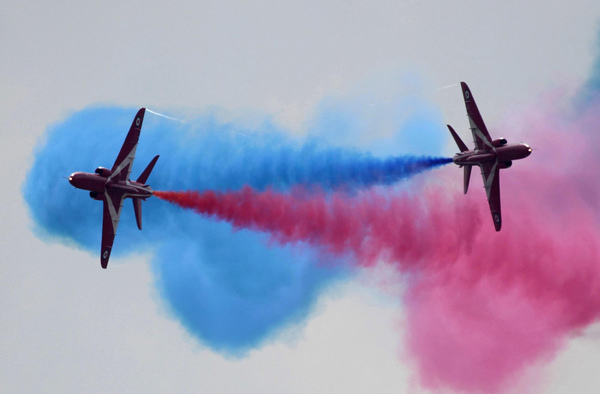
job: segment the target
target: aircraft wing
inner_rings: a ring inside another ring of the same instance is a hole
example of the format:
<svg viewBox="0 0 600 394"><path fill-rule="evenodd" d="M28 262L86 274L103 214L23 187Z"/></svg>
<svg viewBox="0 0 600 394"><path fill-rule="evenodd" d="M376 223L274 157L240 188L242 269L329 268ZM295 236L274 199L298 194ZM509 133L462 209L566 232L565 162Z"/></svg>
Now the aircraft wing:
<svg viewBox="0 0 600 394"><path fill-rule="evenodd" d="M135 158L135 154L140 134L145 113L145 108L141 108L137 113L132 123L129 131L112 168L112 173L109 177L109 180L114 179L120 181L124 181L129 179L133 162Z"/></svg>
<svg viewBox="0 0 600 394"><path fill-rule="evenodd" d="M477 150L493 150L492 140L481 116L473 96L469 88L465 82L461 82L461 85L466 108L474 143Z"/></svg>
<svg viewBox="0 0 600 394"><path fill-rule="evenodd" d="M500 181L499 179L500 169L497 161L492 163L488 162L481 165L481 171L489 205L496 231L500 231L502 224L500 190Z"/></svg>
<svg viewBox="0 0 600 394"><path fill-rule="evenodd" d="M124 198L124 194L106 192L105 194L103 214L102 239L101 252L101 262L102 268L106 269L111 252L118 225Z"/></svg>

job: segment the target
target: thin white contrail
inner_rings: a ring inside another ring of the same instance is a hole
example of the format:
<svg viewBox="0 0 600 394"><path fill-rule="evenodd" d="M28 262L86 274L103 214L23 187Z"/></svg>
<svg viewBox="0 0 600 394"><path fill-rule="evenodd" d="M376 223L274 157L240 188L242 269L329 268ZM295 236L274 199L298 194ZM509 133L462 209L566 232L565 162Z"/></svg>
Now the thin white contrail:
<svg viewBox="0 0 600 394"><path fill-rule="evenodd" d="M158 113L160 112L153 111L150 109L146 108L146 112L147 111L155 115L161 116L168 119L173 120L177 122L185 124L189 124L191 122L185 122L187 121L175 118L171 117L173 116L168 116L164 114ZM241 133L238 131L234 131L235 134L240 135L243 137L250 138L251 138L249 135Z"/></svg>
<svg viewBox="0 0 600 394"><path fill-rule="evenodd" d="M146 111L156 115L159 116L163 117L167 119L172 120L185 124L189 124L191 123L177 118L172 117L153 111L147 108L146 107ZM238 132L234 132L236 131L233 132L244 137L251 138L251 136Z"/></svg>
<svg viewBox="0 0 600 394"><path fill-rule="evenodd" d="M187 124L189 122L183 121L183 120L168 116L151 110L147 108L146 107L146 111L151 113L165 118L168 119L180 122L181 123Z"/></svg>
<svg viewBox="0 0 600 394"><path fill-rule="evenodd" d="M459 85L459 83L455 83L455 84L445 86L441 88L437 89L437 91L438 91L454 87Z"/></svg>

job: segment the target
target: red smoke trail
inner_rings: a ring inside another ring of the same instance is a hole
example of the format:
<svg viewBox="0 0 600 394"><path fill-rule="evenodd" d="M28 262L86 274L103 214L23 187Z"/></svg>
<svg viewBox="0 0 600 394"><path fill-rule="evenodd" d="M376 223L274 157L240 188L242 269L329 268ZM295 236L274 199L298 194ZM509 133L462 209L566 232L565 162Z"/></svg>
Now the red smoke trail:
<svg viewBox="0 0 600 394"><path fill-rule="evenodd" d="M376 192L363 192L354 197L335 194L308 195L297 192L288 195L269 191L259 193L249 188L229 193L155 192L158 197L231 223L236 227L268 232L280 243L305 241L334 253L352 252L360 265L368 266L381 260L411 274L405 296L406 311L407 353L412 355L422 384L434 390L446 387L462 391L498 392L506 389L531 366L551 359L566 341L600 318L600 233L599 218L600 184L594 176L600 168L598 106L580 114L565 114L546 103L544 111L529 111L511 124L511 136L516 126L528 131L527 140L536 150L533 155L501 173L504 220L503 231L495 234L483 191L474 187L465 198L460 192L462 177L454 172L448 174L456 185L452 192L439 186L426 188L418 195L381 194Z"/></svg>
<svg viewBox="0 0 600 394"><path fill-rule="evenodd" d="M304 194L300 190L288 195L272 191L258 192L247 186L239 191L226 193L211 191L200 193L195 191L179 192L155 192L155 196L197 212L230 222L235 228L245 228L269 233L280 243L303 241L326 248L328 252L339 253L352 252L362 265L370 265L382 259L386 261L417 261L436 258L439 251L428 245L435 241L439 236L433 233L425 239L422 235L443 218L441 210L446 205L442 199L431 194L430 199L438 201L428 208L420 198L407 196L391 198L375 193L367 192L356 198L341 194ZM472 221L473 217L465 209L464 220ZM456 220L460 219L456 213L449 213ZM457 243L467 243L451 236Z"/></svg>

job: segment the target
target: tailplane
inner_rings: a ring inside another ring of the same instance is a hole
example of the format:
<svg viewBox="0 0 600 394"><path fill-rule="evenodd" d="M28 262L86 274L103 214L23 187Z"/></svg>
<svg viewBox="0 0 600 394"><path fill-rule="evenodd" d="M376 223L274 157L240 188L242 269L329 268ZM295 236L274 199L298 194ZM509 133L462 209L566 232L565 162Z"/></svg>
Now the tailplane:
<svg viewBox="0 0 600 394"><path fill-rule="evenodd" d="M467 165L465 166L464 167L464 194L467 194L471 173L472 166L471 165Z"/></svg>
<svg viewBox="0 0 600 394"><path fill-rule="evenodd" d="M453 128L449 124L447 126L452 136L461 152L461 153L469 150L465 144L460 138ZM471 165L464 165L464 194L467 194L468 189L469 185L472 167Z"/></svg>
<svg viewBox="0 0 600 394"><path fill-rule="evenodd" d="M139 198L132 198L133 204L137 225L140 231L141 229L142 231L142 200Z"/></svg>

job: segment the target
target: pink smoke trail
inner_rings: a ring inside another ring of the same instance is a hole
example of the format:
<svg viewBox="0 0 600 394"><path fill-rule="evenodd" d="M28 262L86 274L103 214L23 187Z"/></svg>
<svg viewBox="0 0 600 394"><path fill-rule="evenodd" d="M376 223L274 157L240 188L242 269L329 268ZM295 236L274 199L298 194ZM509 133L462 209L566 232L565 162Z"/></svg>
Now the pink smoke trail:
<svg viewBox="0 0 600 394"><path fill-rule="evenodd" d="M553 358L568 339L581 334L582 330L600 318L599 210L600 186L593 174L600 170L600 159L596 152L599 141L600 122L598 105L591 105L583 111L568 111L556 97L512 116L506 131L521 130L536 151L528 160L518 163L509 171L502 171L502 195L506 228L497 235L489 234L485 227L460 228L461 236L470 238L471 247L454 259L445 259L445 266L436 271L426 270L415 285L409 287L406 295L407 313L407 347L417 366L421 383L432 389L447 387L463 391L495 392L509 390L527 368ZM481 201L484 197L482 192L479 196L469 196ZM487 221L486 212L482 212L482 220Z"/></svg>
<svg viewBox="0 0 600 394"><path fill-rule="evenodd" d="M551 111L548 103L543 111L529 110L517 124L527 132L528 142L538 150L528 159L501 173L504 220L503 231L494 233L483 191L472 190L466 198L459 193L461 177L452 172L452 181L458 185L451 192L440 186L428 186L419 194L384 194L372 191L363 192L353 197L337 194L305 194L300 191L284 194L268 191L260 193L248 187L236 192L155 192L158 197L230 223L235 227L267 232L279 243L308 242L331 253L353 253L359 265L368 266L382 260L411 275L406 292L406 350L414 361L422 385L431 389L449 388L462 391L500 392L509 388L529 366L551 359L566 341L600 318L600 229L598 218L600 186L592 175L600 169L600 160L596 152L600 122L597 106L575 116L560 110Z"/></svg>
<svg viewBox="0 0 600 394"><path fill-rule="evenodd" d="M426 207L420 198L407 196L392 198L372 192L362 193L360 199L341 194L305 194L300 189L288 195L272 191L258 192L247 186L236 192L194 191L180 192L155 192L156 196L186 208L230 222L235 228L245 228L270 233L280 243L303 241L326 248L328 252L340 254L351 251L362 265L368 266L380 260L406 261L418 261L436 258L439 251L428 246L438 235L432 233L428 240L421 236L442 218L441 207L445 206L443 199L432 195L430 200L440 200L431 207ZM472 220L471 215L465 210L466 219Z"/></svg>

